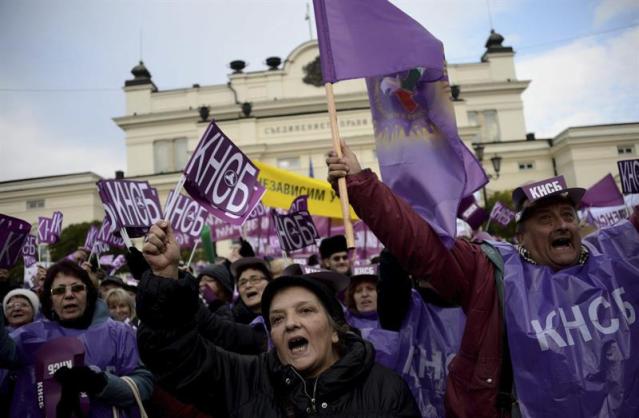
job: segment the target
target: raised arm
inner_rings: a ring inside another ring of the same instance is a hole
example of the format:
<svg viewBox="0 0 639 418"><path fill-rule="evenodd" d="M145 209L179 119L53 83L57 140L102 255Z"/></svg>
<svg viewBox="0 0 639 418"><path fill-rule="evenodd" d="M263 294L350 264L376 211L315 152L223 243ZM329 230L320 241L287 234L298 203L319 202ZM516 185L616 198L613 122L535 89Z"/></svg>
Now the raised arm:
<svg viewBox="0 0 639 418"><path fill-rule="evenodd" d="M469 299L469 295L473 286L472 282L479 264L489 264L488 260L483 254L479 246L460 240L449 250L443 246L439 238L426 221L419 216L404 199L397 196L369 170L362 170L354 153L343 144L343 158L337 158L332 152L327 159L329 182L334 183L340 177L346 176L350 202L357 214L399 261L402 266L415 277L429 277L432 285L444 299L464 306Z"/></svg>
<svg viewBox="0 0 639 418"><path fill-rule="evenodd" d="M137 308L141 323L138 333L138 342L141 358L163 386L176 391L181 398L199 404L210 401L211 392L216 392L218 397L225 398L229 409L245 400L238 398L252 392L250 388L259 378L259 363L263 360L256 356L241 356L224 350L204 337L197 320L200 306L195 280L187 273L178 273L177 266L179 250L170 226L166 221L161 221L152 227L147 237L143 251L151 269L144 274L138 290ZM248 386L243 390L237 390L242 385ZM218 325L225 321L217 320ZM217 321L210 317L206 320Z"/></svg>

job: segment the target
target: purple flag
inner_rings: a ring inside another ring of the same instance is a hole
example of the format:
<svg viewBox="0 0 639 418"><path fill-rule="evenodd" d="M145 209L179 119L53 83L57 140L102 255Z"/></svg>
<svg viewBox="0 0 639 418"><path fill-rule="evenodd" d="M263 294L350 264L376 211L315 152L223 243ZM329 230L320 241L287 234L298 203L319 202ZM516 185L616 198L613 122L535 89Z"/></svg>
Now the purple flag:
<svg viewBox="0 0 639 418"><path fill-rule="evenodd" d="M609 173L599 181L587 189L581 200L581 207L605 207L625 205L623 196L619 190L613 176Z"/></svg>
<svg viewBox="0 0 639 418"><path fill-rule="evenodd" d="M110 275L112 275L123 266L126 264L126 259L124 255L121 254L119 255L113 259L112 264L111 263L112 268L109 274Z"/></svg>
<svg viewBox="0 0 639 418"><path fill-rule="evenodd" d="M587 222L599 228L602 228L614 225L623 220L629 217L628 211L624 204L619 206L609 207L591 207L587 209L585 215Z"/></svg>
<svg viewBox="0 0 639 418"><path fill-rule="evenodd" d="M483 208L479 206L472 194L461 200L457 213L457 217L468 223L472 230L477 230L488 218L488 214Z"/></svg>
<svg viewBox="0 0 639 418"><path fill-rule="evenodd" d="M324 82L335 82L341 80L377 76L404 71L417 67L433 70L441 76L444 66L443 44L409 16L386 0L313 0L320 52L320 60Z"/></svg>
<svg viewBox="0 0 639 418"><path fill-rule="evenodd" d="M31 225L27 222L23 220L6 215L0 214L0 268L9 269L15 265L22 253L22 249L31 229Z"/></svg>
<svg viewBox="0 0 639 418"><path fill-rule="evenodd" d="M151 225L160 219L162 213L156 188L151 187L147 181L115 180L101 180L96 183L106 213L111 225L111 233L124 227L131 237L143 236Z"/></svg>
<svg viewBox="0 0 639 418"><path fill-rule="evenodd" d="M212 121L203 135L198 145L194 151L184 171L185 180L184 187L190 195L200 204L205 207L215 216L227 222L237 225L242 225L253 209L259 202L265 190L257 181L259 170L252 162L219 128L216 124Z"/></svg>
<svg viewBox="0 0 639 418"><path fill-rule="evenodd" d="M639 193L639 159L635 159L633 160L623 160L617 162L621 180L622 188L624 194L628 194Z"/></svg>
<svg viewBox="0 0 639 418"><path fill-rule="evenodd" d="M53 212L53 218L39 217L38 226L38 242L43 243L54 244L59 241L61 233L62 227L63 215L60 211Z"/></svg>
<svg viewBox="0 0 639 418"><path fill-rule="evenodd" d="M98 226L92 225L87 233L87 235L85 239L84 248L92 249L99 232Z"/></svg>
<svg viewBox="0 0 639 418"><path fill-rule="evenodd" d="M443 79L433 82L431 77L420 68L401 73L367 80L368 89L379 161L383 181L397 194L407 200L411 205L431 226L439 236L445 246L452 247L456 234L456 216L461 200L480 188L488 181L481 166L459 137L447 81Z"/></svg>
<svg viewBox="0 0 639 418"><path fill-rule="evenodd" d="M37 239L35 235L28 234L26 238L24 244L22 248L22 253L25 267L30 267L36 263L37 259L37 245L36 243Z"/></svg>
<svg viewBox="0 0 639 418"><path fill-rule="evenodd" d="M303 195L296 197L291 204L290 208L289 209L289 213L293 212L302 211L308 211L308 195Z"/></svg>
<svg viewBox="0 0 639 418"><path fill-rule="evenodd" d="M490 219L495 221L505 227L514 220L516 215L515 212L510 209L501 203L502 202L497 201L491 211L490 215Z"/></svg>
<svg viewBox="0 0 639 418"><path fill-rule="evenodd" d="M118 236L116 237L113 233L109 232L114 229L111 225L109 218L105 217L99 230L91 250L97 254L99 254L110 251L110 246L121 248L125 247L124 241Z"/></svg>
<svg viewBox="0 0 639 418"><path fill-rule="evenodd" d="M180 194L176 197L174 196L175 190L171 190L167 199L167 205L165 208L164 218L170 221L174 231L194 238L198 238L206 222L207 213L207 209L194 200L187 196ZM174 206L168 207L169 203Z"/></svg>

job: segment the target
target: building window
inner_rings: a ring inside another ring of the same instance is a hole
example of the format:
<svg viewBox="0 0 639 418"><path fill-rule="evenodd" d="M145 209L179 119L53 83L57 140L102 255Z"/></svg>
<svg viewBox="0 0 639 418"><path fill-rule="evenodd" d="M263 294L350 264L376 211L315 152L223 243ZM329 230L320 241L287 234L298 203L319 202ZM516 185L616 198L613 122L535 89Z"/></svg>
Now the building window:
<svg viewBox="0 0 639 418"><path fill-rule="evenodd" d="M634 154L634 151L632 146L628 145L625 145L621 146L617 146L618 155L625 155Z"/></svg>
<svg viewBox="0 0 639 418"><path fill-rule="evenodd" d="M520 162L518 163L519 171L527 171L534 170L534 162Z"/></svg>
<svg viewBox="0 0 639 418"><path fill-rule="evenodd" d="M154 169L155 173L175 172L183 169L187 161L187 138L177 138L179 139L165 140L161 140L153 142L154 156Z"/></svg>
<svg viewBox="0 0 639 418"><path fill-rule="evenodd" d="M29 209L33 209L44 208L44 199L36 199L32 200L27 200L26 203L26 208Z"/></svg>
<svg viewBox="0 0 639 418"><path fill-rule="evenodd" d="M298 157L292 157L288 158L281 158L277 159L277 166L280 168L287 170L296 170L300 168L300 158Z"/></svg>
<svg viewBox="0 0 639 418"><path fill-rule="evenodd" d="M476 126L480 126L480 142L493 142L502 140L501 139L497 111L495 110L485 110L483 111L468 111L468 118L470 125Z"/></svg>

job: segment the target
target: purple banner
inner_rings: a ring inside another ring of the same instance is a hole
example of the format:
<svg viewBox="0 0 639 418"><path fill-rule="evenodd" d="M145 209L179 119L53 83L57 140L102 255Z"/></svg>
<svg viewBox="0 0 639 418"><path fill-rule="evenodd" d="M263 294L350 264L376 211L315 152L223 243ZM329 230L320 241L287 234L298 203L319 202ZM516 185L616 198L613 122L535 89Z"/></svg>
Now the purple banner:
<svg viewBox="0 0 639 418"><path fill-rule="evenodd" d="M38 242L43 243L54 244L58 242L60 238L62 227L63 215L60 211L53 212L53 218L39 217L38 226Z"/></svg>
<svg viewBox="0 0 639 418"><path fill-rule="evenodd" d="M628 211L625 206L614 206L616 207L600 208L592 207L585 210L585 218L587 222L599 228L612 226L629 217Z"/></svg>
<svg viewBox="0 0 639 418"><path fill-rule="evenodd" d="M94 242L92 249L96 254L100 254L109 251L111 246L119 248L124 248L125 246L124 241L118 236L116 236L112 233L110 231L114 230L109 220L105 217L99 230Z"/></svg>
<svg viewBox="0 0 639 418"><path fill-rule="evenodd" d="M516 215L515 212L510 209L501 203L502 202L497 201L491 211L490 215L490 219L495 221L505 227L514 220Z"/></svg>
<svg viewBox="0 0 639 418"><path fill-rule="evenodd" d="M617 162L621 180L622 188L624 194L628 194L639 193L639 159L635 159L633 160L623 160Z"/></svg>
<svg viewBox="0 0 639 418"><path fill-rule="evenodd" d="M112 275L116 272L126 264L126 259L124 255L121 254L119 255L113 259L112 264L112 268L110 272L109 271L109 275Z"/></svg>
<svg viewBox="0 0 639 418"><path fill-rule="evenodd" d="M259 201L265 190L257 181L259 170L245 154L222 132L216 124L212 121L203 135L198 145L194 151L184 171L185 178L184 187L195 200L210 211L213 215L232 224L241 225Z"/></svg>
<svg viewBox="0 0 639 418"><path fill-rule="evenodd" d="M356 258L360 260L366 260L379 255L384 247L383 245L363 221L357 221L353 226L355 236L356 248ZM332 236L332 232L322 236Z"/></svg>
<svg viewBox="0 0 639 418"><path fill-rule="evenodd" d="M174 232L189 236L193 238L199 238L202 229L206 222L207 213L207 209L191 198L180 194L175 198L175 191L171 190L167 199L167 206L165 209L164 218L169 220L173 228ZM173 203L173 207L168 207L169 203Z"/></svg>
<svg viewBox="0 0 639 418"><path fill-rule="evenodd" d="M97 184L98 189L106 214L112 226L111 233L125 227L130 237L137 237L144 235L150 226L161 218L162 213L156 189L150 186L147 181L116 180L100 180Z"/></svg>
<svg viewBox="0 0 639 418"><path fill-rule="evenodd" d="M24 262L25 267L30 267L36 263L37 259L37 239L35 235L29 234L26 238L24 244L22 248L22 254Z"/></svg>
<svg viewBox="0 0 639 418"><path fill-rule="evenodd" d="M0 268L9 269L15 265L22 253L22 249L31 229L31 225L26 221L6 215L0 214Z"/></svg>
<svg viewBox="0 0 639 418"><path fill-rule="evenodd" d="M397 194L408 201L415 211L427 221L447 247L453 246L456 234L456 215L462 198L469 196L487 182L487 178L481 166L459 137L448 83L445 78L435 81L421 69L414 69L406 72L366 80L373 119L378 158L383 181Z"/></svg>
<svg viewBox="0 0 639 418"><path fill-rule="evenodd" d="M308 195L302 195L297 197L296 197L291 204L289 209L289 213L301 211L307 211L308 213Z"/></svg>
<svg viewBox="0 0 639 418"><path fill-rule="evenodd" d="M319 237L311 216L307 211L300 211L282 215L278 214L276 211L272 211L272 216L282 250L289 252L301 249L314 244Z"/></svg>
<svg viewBox="0 0 639 418"><path fill-rule="evenodd" d="M62 367L66 367L70 368L84 365L85 348L81 341L75 337L59 337L44 343L38 350L35 355L35 369L37 400L39 408L44 411L44 417L49 418L53 418L57 417L56 408L61 397L62 390L61 386L54 377L55 372ZM86 394L81 394L80 401L81 406L85 415L88 413L89 401Z"/></svg>

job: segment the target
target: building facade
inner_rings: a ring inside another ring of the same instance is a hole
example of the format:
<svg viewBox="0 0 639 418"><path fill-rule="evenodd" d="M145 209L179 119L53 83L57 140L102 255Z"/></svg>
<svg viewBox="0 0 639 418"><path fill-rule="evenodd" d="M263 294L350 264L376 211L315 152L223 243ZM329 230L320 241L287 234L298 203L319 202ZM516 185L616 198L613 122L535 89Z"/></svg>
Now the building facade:
<svg viewBox="0 0 639 418"><path fill-rule="evenodd" d="M242 61L234 61L226 84L163 90L157 88L147 68L141 63L132 69L133 78L125 82L126 113L113 119L124 132L127 159L125 177L148 181L157 188L162 202L176 183L183 168L212 117L227 135L251 158L305 175L312 171L316 178L326 178L325 155L332 146L325 91L319 70L319 49L316 41L309 41L297 47L283 60L273 56L267 59L268 69L248 72ZM539 138L527 133L524 117L522 95L531 81L516 79L513 48L502 45L503 37L493 31L486 42L486 49L478 62L448 65L455 113L461 138L468 147L482 157L484 168L493 178L487 186L488 193L513 188L527 181L563 174L569 185L588 187L611 171L618 179L616 160L636 157L639 150L639 123L570 127L553 138ZM0 212L35 222L38 216L50 216L54 210L63 210L66 224L102 219L103 213L95 187L99 177L91 172L70 175L0 182ZM366 88L363 79L338 82L334 87L341 136L358 156L363 167L369 167L378 172L372 123Z"/></svg>

